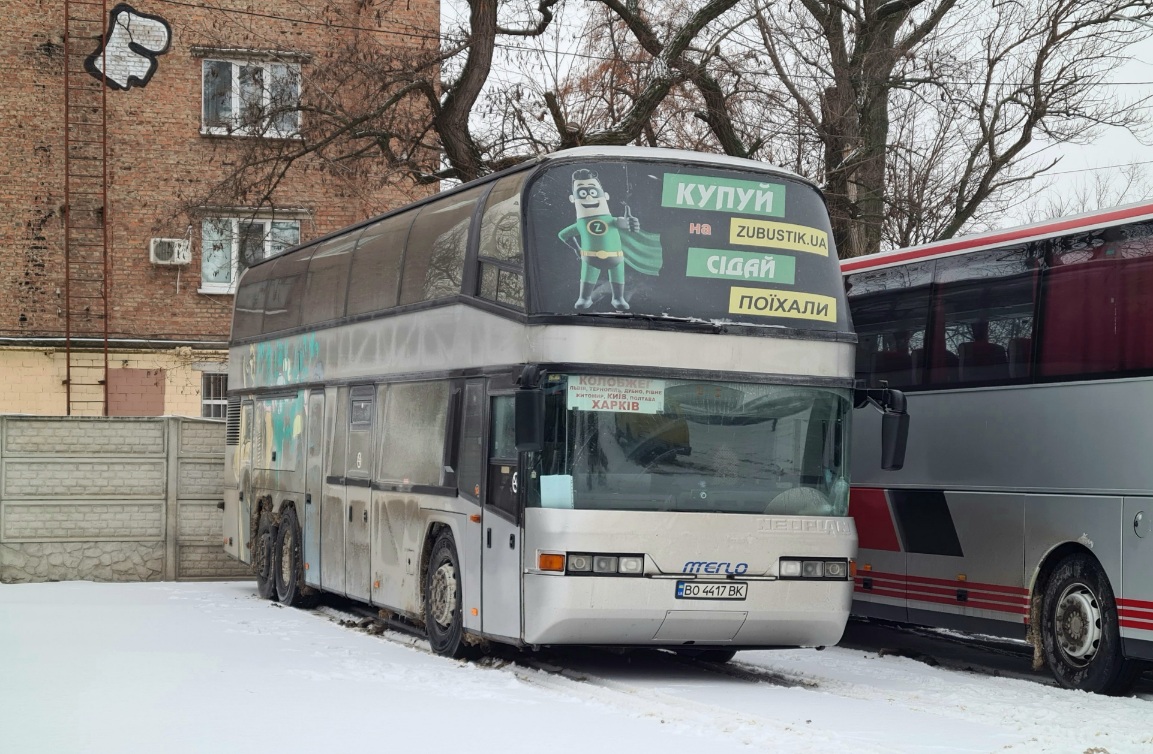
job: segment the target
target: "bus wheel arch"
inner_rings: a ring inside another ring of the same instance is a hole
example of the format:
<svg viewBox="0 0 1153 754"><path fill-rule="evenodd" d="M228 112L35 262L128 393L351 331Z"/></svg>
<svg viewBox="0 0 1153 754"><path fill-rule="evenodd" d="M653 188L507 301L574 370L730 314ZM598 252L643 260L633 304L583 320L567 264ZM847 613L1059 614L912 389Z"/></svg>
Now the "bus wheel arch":
<svg viewBox="0 0 1153 754"><path fill-rule="evenodd" d="M314 606L319 596L318 592L304 584L302 558L302 534L294 502L285 500L281 506L273 554L272 575L276 596L279 601L288 606L306 608Z"/></svg>
<svg viewBox="0 0 1153 754"><path fill-rule="evenodd" d="M442 523L433 523L426 536L425 553L421 560L421 591L426 635L434 653L451 658L464 658L468 649L463 628L462 575L456 541L450 526Z"/></svg>
<svg viewBox="0 0 1153 754"><path fill-rule="evenodd" d="M1140 669L1134 661L1125 659L1122 651L1115 597L1104 570L1094 553L1078 543L1065 543L1050 551L1039 566L1034 578L1030 606L1029 638L1034 647L1034 668L1046 665L1062 687L1110 695L1125 693L1135 680Z"/></svg>

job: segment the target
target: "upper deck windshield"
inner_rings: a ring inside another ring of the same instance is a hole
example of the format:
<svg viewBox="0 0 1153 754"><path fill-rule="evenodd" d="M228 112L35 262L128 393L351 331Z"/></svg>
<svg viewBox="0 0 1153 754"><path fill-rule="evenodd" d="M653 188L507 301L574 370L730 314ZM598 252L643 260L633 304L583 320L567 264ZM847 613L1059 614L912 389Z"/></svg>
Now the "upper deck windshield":
<svg viewBox="0 0 1153 754"><path fill-rule="evenodd" d="M790 515L845 516L848 508L846 437L852 405L849 390L813 387L552 374L546 387L546 442L536 469L540 481L530 494L530 506L606 510L647 510Z"/></svg>
<svg viewBox="0 0 1153 754"><path fill-rule="evenodd" d="M532 285L529 304L531 314L603 314L677 318L846 332L850 327L826 207L816 188L780 175L693 164L618 160L563 162L548 167L531 182L526 199Z"/></svg>

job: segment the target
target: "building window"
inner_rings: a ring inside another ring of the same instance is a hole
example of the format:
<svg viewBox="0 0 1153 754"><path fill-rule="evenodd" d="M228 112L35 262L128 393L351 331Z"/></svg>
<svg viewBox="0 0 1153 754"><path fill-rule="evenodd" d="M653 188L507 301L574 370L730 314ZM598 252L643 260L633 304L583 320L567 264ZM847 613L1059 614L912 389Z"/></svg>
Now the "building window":
<svg viewBox="0 0 1153 754"><path fill-rule="evenodd" d="M227 413L227 373L203 373L202 378L201 403L202 407L202 417L209 418L225 418Z"/></svg>
<svg viewBox="0 0 1153 754"><path fill-rule="evenodd" d="M300 242L300 220L282 220L251 218L207 218L202 221L202 277L200 293L233 293L240 271L254 263L274 255Z"/></svg>
<svg viewBox="0 0 1153 754"><path fill-rule="evenodd" d="M206 59L202 61L203 83L202 134L264 136L280 138L291 137L298 133L300 125L299 99L300 95L300 70L298 64L264 61L237 61Z"/></svg>

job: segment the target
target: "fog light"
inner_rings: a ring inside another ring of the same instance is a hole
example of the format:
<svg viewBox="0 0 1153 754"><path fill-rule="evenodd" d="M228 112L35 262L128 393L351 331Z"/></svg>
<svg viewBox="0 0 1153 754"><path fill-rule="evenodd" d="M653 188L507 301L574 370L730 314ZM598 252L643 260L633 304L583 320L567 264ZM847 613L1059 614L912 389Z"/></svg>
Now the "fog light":
<svg viewBox="0 0 1153 754"><path fill-rule="evenodd" d="M592 557L587 554L568 554L568 572L582 572L586 573L592 571Z"/></svg>
<svg viewBox="0 0 1153 754"><path fill-rule="evenodd" d="M616 573L618 569L618 558L615 556L606 556L598 555L593 557L593 572L598 573Z"/></svg>
<svg viewBox="0 0 1153 754"><path fill-rule="evenodd" d="M638 575L642 573L644 564L643 557L628 557L622 556L619 560L619 572L623 574Z"/></svg>
<svg viewBox="0 0 1153 754"><path fill-rule="evenodd" d="M807 578L821 578L823 575L823 563L820 561L804 561L802 565L802 577Z"/></svg>
<svg viewBox="0 0 1153 754"><path fill-rule="evenodd" d="M801 562L794 560L781 560L779 566L779 576L783 578L796 578L801 576Z"/></svg>
<svg viewBox="0 0 1153 754"><path fill-rule="evenodd" d="M827 578L846 579L847 575L847 566L845 562L841 561L826 561L824 564L824 576Z"/></svg>

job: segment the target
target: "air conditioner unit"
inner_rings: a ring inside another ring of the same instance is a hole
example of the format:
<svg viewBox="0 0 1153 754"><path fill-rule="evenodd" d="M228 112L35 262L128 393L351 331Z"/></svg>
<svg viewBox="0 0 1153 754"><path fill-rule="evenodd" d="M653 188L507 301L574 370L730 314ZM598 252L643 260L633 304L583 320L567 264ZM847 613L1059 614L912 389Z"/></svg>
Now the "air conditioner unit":
<svg viewBox="0 0 1153 754"><path fill-rule="evenodd" d="M190 240L184 239L152 238L150 242L150 262L155 265L188 265L191 261L191 251Z"/></svg>

